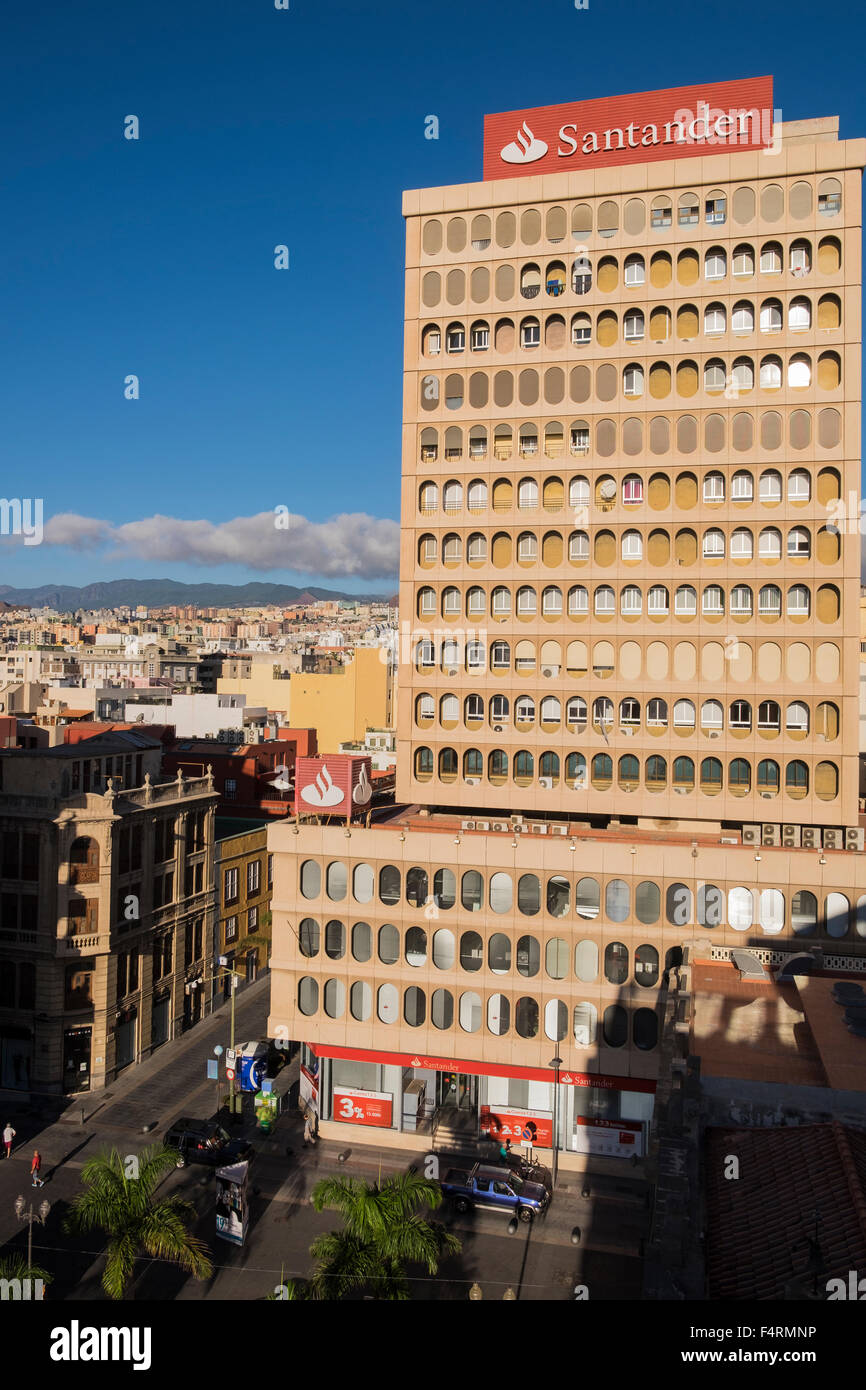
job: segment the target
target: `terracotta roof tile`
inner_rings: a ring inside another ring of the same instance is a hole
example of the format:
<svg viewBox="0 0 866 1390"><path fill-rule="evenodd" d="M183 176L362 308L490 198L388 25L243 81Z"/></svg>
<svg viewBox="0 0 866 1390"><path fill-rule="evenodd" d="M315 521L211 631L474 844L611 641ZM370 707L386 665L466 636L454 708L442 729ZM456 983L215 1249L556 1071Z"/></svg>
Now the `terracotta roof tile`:
<svg viewBox="0 0 866 1390"><path fill-rule="evenodd" d="M847 1278L849 1271L866 1269L866 1131L837 1123L754 1129L707 1129L705 1138L706 1250L708 1297L718 1299L779 1299L785 1297L785 1285L796 1279L811 1281L810 1243L815 1229L815 1211L820 1252L819 1293L830 1278ZM725 1178L726 1159L730 1154L739 1158L739 1178Z"/></svg>

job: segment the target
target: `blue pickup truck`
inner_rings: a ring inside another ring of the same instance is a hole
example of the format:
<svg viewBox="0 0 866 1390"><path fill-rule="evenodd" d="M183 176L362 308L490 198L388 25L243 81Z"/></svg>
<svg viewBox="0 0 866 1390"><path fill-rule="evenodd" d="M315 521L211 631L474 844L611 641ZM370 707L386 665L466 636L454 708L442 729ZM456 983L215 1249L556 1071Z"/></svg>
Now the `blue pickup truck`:
<svg viewBox="0 0 866 1390"><path fill-rule="evenodd" d="M449 1169L441 1182L442 1192L453 1199L457 1210L463 1212L476 1208L489 1208L515 1215L525 1222L531 1221L534 1215L542 1214L549 1204L550 1192L540 1183L524 1180L509 1168L477 1163L470 1167Z"/></svg>

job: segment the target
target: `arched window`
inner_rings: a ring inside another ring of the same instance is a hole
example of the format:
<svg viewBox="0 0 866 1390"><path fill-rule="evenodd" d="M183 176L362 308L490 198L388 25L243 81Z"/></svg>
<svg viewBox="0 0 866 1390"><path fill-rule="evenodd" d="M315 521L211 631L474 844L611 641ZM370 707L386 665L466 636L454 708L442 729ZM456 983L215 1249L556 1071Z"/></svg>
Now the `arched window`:
<svg viewBox="0 0 866 1390"><path fill-rule="evenodd" d="M463 933L460 940L460 966L463 971L473 972L480 970L483 964L483 944L481 936L477 932L469 931Z"/></svg>
<svg viewBox="0 0 866 1390"><path fill-rule="evenodd" d="M378 952L380 963L387 965L397 964L400 954L400 938L396 927L391 924L385 924L380 928L378 938Z"/></svg>
<svg viewBox="0 0 866 1390"><path fill-rule="evenodd" d="M548 1039L555 1042L559 1042L567 1036L569 1019L568 1008L563 1001L555 999L549 1001L545 1006L545 1033Z"/></svg>
<svg viewBox="0 0 866 1390"><path fill-rule="evenodd" d="M372 933L370 925L363 922L355 923L352 929L352 957L356 962L364 963L370 960L372 952Z"/></svg>
<svg viewBox="0 0 866 1390"><path fill-rule="evenodd" d="M301 892L304 897L310 899L318 897L321 892L321 867L315 860L306 860L301 867L300 882Z"/></svg>
<svg viewBox="0 0 866 1390"><path fill-rule="evenodd" d="M622 1005L612 1004L606 1008L603 1017L603 1036L605 1044L610 1047L621 1047L626 1043L628 1036L628 1015L626 1010Z"/></svg>
<svg viewBox="0 0 866 1390"><path fill-rule="evenodd" d="M511 876L504 872L496 872L490 877L489 892L489 902L491 910L498 914L512 911L513 897L513 888Z"/></svg>
<svg viewBox="0 0 866 1390"><path fill-rule="evenodd" d="M635 951L635 963L634 967L636 983L643 987L652 987L657 983L659 974L659 957L657 949L649 944L644 944L637 947Z"/></svg>
<svg viewBox="0 0 866 1390"><path fill-rule="evenodd" d="M523 1038L533 1038L537 1036L539 1025L539 1007L537 1001L530 997L523 997L518 999L515 1011L515 1025L518 1035Z"/></svg>
<svg viewBox="0 0 866 1390"><path fill-rule="evenodd" d="M604 954L604 972L607 982L614 985L620 985L626 982L628 975L628 949L622 942L611 942L606 946Z"/></svg>
<svg viewBox="0 0 866 1390"><path fill-rule="evenodd" d="M511 943L508 937L502 933L495 933L490 936L488 947L488 966L492 973L499 974L504 974L509 972L511 968Z"/></svg>
<svg viewBox="0 0 866 1390"><path fill-rule="evenodd" d="M461 906L468 911L480 911L483 905L484 882L481 873L476 870L469 870L464 873L461 884Z"/></svg>
<svg viewBox="0 0 866 1390"><path fill-rule="evenodd" d="M325 952L329 959L336 960L342 959L345 954L347 929L345 923L337 920L331 920L326 923L325 934Z"/></svg>
<svg viewBox="0 0 866 1390"><path fill-rule="evenodd" d="M481 1027L482 1011L482 1002L480 997L476 992L468 991L461 994L459 1004L459 1021L461 1029L468 1033L474 1033L479 1031Z"/></svg>
<svg viewBox="0 0 866 1390"><path fill-rule="evenodd" d="M772 333L781 332L783 325L783 312L781 300L770 298L762 302L760 310L759 325L762 333Z"/></svg>
<svg viewBox="0 0 866 1390"><path fill-rule="evenodd" d="M640 1008L635 1011L633 1018L633 1041L637 1049L647 1051L652 1050L657 1045L658 1035L658 1017L655 1010L648 1008Z"/></svg>
<svg viewBox="0 0 866 1390"><path fill-rule="evenodd" d="M574 1013L574 1037L576 1046L581 1047L595 1046L597 1037L597 1007L588 1001L575 1006Z"/></svg>
<svg viewBox="0 0 866 1390"><path fill-rule="evenodd" d="M689 925L693 922L693 903L691 890L687 885L680 883L673 883L666 889L666 918L669 924L678 927Z"/></svg>
<svg viewBox="0 0 866 1390"><path fill-rule="evenodd" d="M387 1024L391 1024L397 1021L399 1014L399 992L394 984L383 984L379 989L377 995L377 1016L380 1022Z"/></svg>
<svg viewBox="0 0 866 1390"><path fill-rule="evenodd" d="M644 258L636 253L627 256L624 263L624 279L627 286L642 285L645 281L645 265Z"/></svg>
<svg viewBox="0 0 866 1390"><path fill-rule="evenodd" d="M408 965L415 968L420 968L427 964L427 932L419 926L412 926L407 930L405 944L405 957Z"/></svg>
<svg viewBox="0 0 866 1390"><path fill-rule="evenodd" d="M434 966L441 970L449 970L453 968L455 959L455 943L454 934L449 929L441 928L434 933L432 943L432 957Z"/></svg>
<svg viewBox="0 0 866 1390"><path fill-rule="evenodd" d="M570 886L568 881L564 876L557 875L548 879L546 891L546 909L549 914L558 918L564 918L570 910Z"/></svg>
<svg viewBox="0 0 866 1390"><path fill-rule="evenodd" d="M314 957L318 954L320 947L320 930L319 923L313 919L307 918L300 922L298 932L300 953L306 957Z"/></svg>
<svg viewBox="0 0 866 1390"><path fill-rule="evenodd" d="M450 991L443 989L438 989L433 992L431 1003L431 1020L435 1028L442 1031L450 1029L453 1025L454 1013L454 1000Z"/></svg>
<svg viewBox="0 0 866 1390"><path fill-rule="evenodd" d="M540 948L538 940L534 937L526 935L518 939L516 950L516 962L518 973L526 977L531 978L537 975L540 969Z"/></svg>
<svg viewBox="0 0 866 1390"><path fill-rule="evenodd" d="M623 879L613 879L608 882L605 889L605 912L608 919L617 923L626 921L630 911L630 892L628 884Z"/></svg>

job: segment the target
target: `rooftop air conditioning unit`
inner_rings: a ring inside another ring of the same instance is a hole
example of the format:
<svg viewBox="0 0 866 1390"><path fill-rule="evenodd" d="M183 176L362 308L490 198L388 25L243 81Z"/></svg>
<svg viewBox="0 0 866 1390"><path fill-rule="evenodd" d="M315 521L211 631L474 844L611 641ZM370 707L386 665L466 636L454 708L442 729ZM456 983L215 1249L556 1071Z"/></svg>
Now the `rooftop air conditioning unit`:
<svg viewBox="0 0 866 1390"><path fill-rule="evenodd" d="M556 678L559 674L559 666L545 666L541 668L542 677L551 678Z"/></svg>
<svg viewBox="0 0 866 1390"><path fill-rule="evenodd" d="M567 826L563 824L551 824L549 828L551 834L564 836L568 833Z"/></svg>
<svg viewBox="0 0 866 1390"><path fill-rule="evenodd" d="M689 788L683 787L675 787L674 790L676 794L683 795L688 794Z"/></svg>
<svg viewBox="0 0 866 1390"><path fill-rule="evenodd" d="M476 786L480 784L481 779L477 778L466 778L464 784L467 786Z"/></svg>
<svg viewBox="0 0 866 1390"><path fill-rule="evenodd" d="M547 834L548 830L546 823L539 823L535 824L531 824L530 829L531 833L538 834Z"/></svg>
<svg viewBox="0 0 866 1390"><path fill-rule="evenodd" d="M634 729L629 726L620 726L620 733L624 736L630 737L634 735Z"/></svg>
<svg viewBox="0 0 866 1390"><path fill-rule="evenodd" d="M554 785L552 777L539 777L539 786L540 786L546 789L552 789L553 785Z"/></svg>
<svg viewBox="0 0 866 1390"><path fill-rule="evenodd" d="M709 732L708 737L711 738L718 738L720 735L720 731L714 730Z"/></svg>
<svg viewBox="0 0 866 1390"><path fill-rule="evenodd" d="M524 817L522 813L514 813L510 816L510 820L512 824L522 824L524 820Z"/></svg>
<svg viewBox="0 0 866 1390"><path fill-rule="evenodd" d="M461 820L461 830L472 830L476 829L476 822L472 820Z"/></svg>
<svg viewBox="0 0 866 1390"><path fill-rule="evenodd" d="M475 822L475 828L480 831L488 831L490 828L490 822L485 820L484 822L480 820Z"/></svg>
<svg viewBox="0 0 866 1390"><path fill-rule="evenodd" d="M499 821L495 821L491 823L491 829L496 832L504 832L510 829L508 823Z"/></svg>
<svg viewBox="0 0 866 1390"><path fill-rule="evenodd" d="M457 668L451 668L447 673L449 677L456 677L458 673Z"/></svg>
<svg viewBox="0 0 866 1390"><path fill-rule="evenodd" d="M760 794L763 799L772 799L774 794L768 791L762 791Z"/></svg>

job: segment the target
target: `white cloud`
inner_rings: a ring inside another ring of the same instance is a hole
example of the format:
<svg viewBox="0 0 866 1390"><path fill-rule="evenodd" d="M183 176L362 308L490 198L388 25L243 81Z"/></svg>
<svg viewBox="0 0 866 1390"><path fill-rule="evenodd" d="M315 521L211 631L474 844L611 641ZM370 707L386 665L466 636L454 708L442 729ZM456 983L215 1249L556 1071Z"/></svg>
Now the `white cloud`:
<svg viewBox="0 0 866 1390"><path fill-rule="evenodd" d="M268 511L215 524L206 520L184 520L159 514L117 525L98 519L70 513L56 514L45 523L43 544L81 550L104 549L107 558L133 557L153 561L171 561L208 566L234 564L258 571L279 570L328 577L394 578L399 567L399 523L361 513L341 514L320 523L292 514L289 529L278 529L274 511Z"/></svg>

